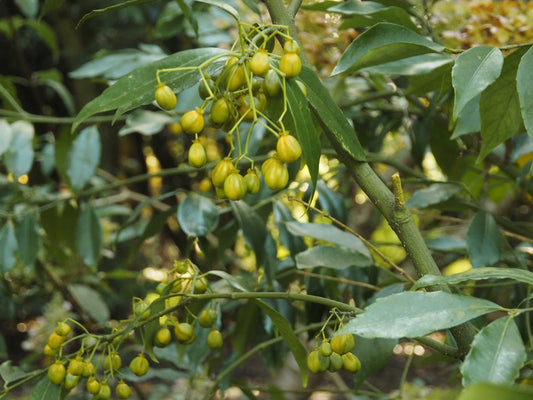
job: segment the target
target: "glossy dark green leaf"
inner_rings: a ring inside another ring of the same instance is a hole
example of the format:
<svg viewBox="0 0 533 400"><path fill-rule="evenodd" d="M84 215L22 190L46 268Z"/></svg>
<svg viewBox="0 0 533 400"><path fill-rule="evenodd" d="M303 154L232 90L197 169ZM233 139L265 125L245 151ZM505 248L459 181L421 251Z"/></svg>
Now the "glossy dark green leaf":
<svg viewBox="0 0 533 400"><path fill-rule="evenodd" d="M454 184L445 184L435 183L426 188L415 191L406 203L407 207L412 208L424 208L441 203L449 199L454 195L458 193L462 190L461 186Z"/></svg>
<svg viewBox="0 0 533 400"><path fill-rule="evenodd" d="M500 74L504 60L501 51L497 48L485 45L471 48L458 56L452 71L452 81L455 92L453 115L455 121L460 113L469 101L478 95L493 82L497 79Z"/></svg>
<svg viewBox="0 0 533 400"><path fill-rule="evenodd" d="M481 93L473 98L466 104L457 117L453 133L450 139L455 139L463 135L471 133L479 132L481 129L480 103Z"/></svg>
<svg viewBox="0 0 533 400"><path fill-rule="evenodd" d="M478 159L478 161L482 159L492 150L501 143L523 131L523 122L520 107L520 102L516 79L518 67L523 54L525 53L525 48L517 50L506 57L500 75L497 80L484 90L481 95L479 108L481 120L481 135L483 140ZM501 107L504 103L505 107Z"/></svg>
<svg viewBox="0 0 533 400"><path fill-rule="evenodd" d="M157 83L156 76L156 71L160 69L182 67L197 67L207 60L223 54L224 50L216 48L201 48L182 51L155 62L136 69L124 76L106 90L100 95L84 106L75 119L72 130L89 117L95 114L116 109L115 117L118 117L124 113L138 107L152 103L154 99L155 88ZM160 74L161 79L177 93L199 82L200 76L195 68Z"/></svg>
<svg viewBox="0 0 533 400"><path fill-rule="evenodd" d="M379 23L374 25L355 39L348 47L343 54L331 75L336 75L341 73L352 72L365 68L419 55L429 53L441 52L444 48L443 46L434 42L403 26L389 23Z"/></svg>
<svg viewBox="0 0 533 400"><path fill-rule="evenodd" d="M231 207L239 223L239 225L242 230L245 241L253 250L255 254L257 262L257 265L262 265L264 256L265 246L267 231L265 222L260 217L246 202L240 200L230 202Z"/></svg>
<svg viewBox="0 0 533 400"><path fill-rule="evenodd" d="M27 214L18 220L15 228L18 247L18 252L20 259L25 266L33 266L40 248L41 240L39 233L39 226L35 217L31 214Z"/></svg>
<svg viewBox="0 0 533 400"><path fill-rule="evenodd" d="M78 28L87 20L94 17L108 13L113 12L120 9L129 7L133 6L137 6L148 3L156 1L157 0L128 0L100 9L96 9L84 15L78 23L76 28Z"/></svg>
<svg viewBox="0 0 533 400"><path fill-rule="evenodd" d="M74 191L78 192L86 185L93 176L100 162L101 148L100 135L96 126L84 128L73 141L68 156L68 168L66 172L70 185Z"/></svg>
<svg viewBox="0 0 533 400"><path fill-rule="evenodd" d="M400 338L405 337L409 338L423 336L435 331L454 327L479 316L495 311L501 310L500 306L490 301L474 297L452 294L440 291L433 292L405 292L378 299L366 308L364 312L347 323L337 332L338 334L351 333L370 338Z"/></svg>
<svg viewBox="0 0 533 400"><path fill-rule="evenodd" d="M371 259L370 252L366 246L359 238L332 225L327 224L307 223L301 223L294 221L286 224L288 230L294 235L311 237L315 239L326 241L351 250Z"/></svg>
<svg viewBox="0 0 533 400"><path fill-rule="evenodd" d="M413 287L413 291L425 287L447 284L454 285L459 283L466 282L473 280L481 280L494 279L498 280L503 279L510 279L519 282L525 283L529 285L533 285L533 272L521 269L513 268L487 267L482 268L477 268L448 276L439 276L428 274L420 278Z"/></svg>
<svg viewBox="0 0 533 400"><path fill-rule="evenodd" d="M307 88L308 100L318 119L323 128L332 132L338 142L347 153L356 161L365 161L365 153L358 139L354 130L341 110L335 103L329 92L320 81L315 72L304 66L299 76L299 78L303 81Z"/></svg>
<svg viewBox="0 0 533 400"><path fill-rule="evenodd" d="M67 286L70 293L81 308L95 321L103 325L108 322L110 314L107 305L98 291L96 291L88 286L81 284L72 284Z"/></svg>
<svg viewBox="0 0 533 400"><path fill-rule="evenodd" d="M524 385L498 385L487 383L479 383L468 386L456 400L481 400L479 399L488 400L531 400L533 397L533 389Z"/></svg>
<svg viewBox="0 0 533 400"><path fill-rule="evenodd" d="M219 219L219 210L214 201L204 196L191 192L181 201L178 207L177 217L181 228L187 235L194 236L203 236L212 231L217 227Z"/></svg>
<svg viewBox="0 0 533 400"><path fill-rule="evenodd" d="M466 238L468 254L473 267L476 268L487 266L493 264L499 260L501 243L501 235L497 223L490 213L481 211L477 213L472 219L468 228Z"/></svg>
<svg viewBox="0 0 533 400"><path fill-rule="evenodd" d="M300 369L302 380L302 385L306 388L308 380L307 357L307 351L301 343L295 333L292 327L285 317L262 300L256 299L255 302L269 317L279 332L283 337L286 343L289 347Z"/></svg>
<svg viewBox="0 0 533 400"><path fill-rule="evenodd" d="M302 148L302 152L310 174L313 189L316 185L318 174L319 161L321 153L321 146L317 130L314 125L306 98L300 89L299 85L292 78L287 81L287 97L288 109L293 121L293 128Z"/></svg>
<svg viewBox="0 0 533 400"><path fill-rule="evenodd" d="M224 2L220 0L196 0L196 1L212 5L221 9L230 14L235 20L239 21L240 19L238 11L233 7L225 2Z"/></svg>
<svg viewBox="0 0 533 400"><path fill-rule="evenodd" d="M313 268L321 266L336 269L344 269L352 266L363 267L368 267L373 265L373 261L360 253L347 250L336 246L316 245L296 255L296 264L299 269Z"/></svg>
<svg viewBox="0 0 533 400"><path fill-rule="evenodd" d="M473 384L486 382L498 384L504 383L511 384L515 381L526 360L526 350L519 331L513 317L508 316L499 318L481 329L475 336L470 349L461 367L462 378L463 386L467 387Z"/></svg>
<svg viewBox="0 0 533 400"><path fill-rule="evenodd" d="M84 263L89 266L94 267L96 266L102 249L103 240L102 235L102 230L99 219L93 207L88 203L84 205L84 206L77 220L76 229L76 247Z"/></svg>
<svg viewBox="0 0 533 400"><path fill-rule="evenodd" d="M5 164L9 172L12 173L14 178L16 179L22 175L29 173L33 164L34 154L33 146L32 142L35 134L34 128L32 124L28 122L20 120L12 123L10 127L12 136L9 148L3 155Z"/></svg>
<svg viewBox="0 0 533 400"><path fill-rule="evenodd" d="M404 9L393 6L388 7L376 2L368 1L361 2L352 0L341 3L329 8L328 12L338 13L348 18L341 26L341 29L352 28L356 28L373 25L379 22L389 22L404 26L416 32L417 28L410 16Z"/></svg>
<svg viewBox="0 0 533 400"><path fill-rule="evenodd" d="M531 72L533 69L533 47L530 47L522 57L519 65L516 78L517 82L517 90L519 95L520 105L523 120L528 134L531 140L533 141L533 82L531 78Z"/></svg>
<svg viewBox="0 0 533 400"><path fill-rule="evenodd" d="M450 65L453 63L453 59L449 55L438 53L428 53L399 60L366 68L363 70L381 74L411 76L428 74L446 65Z"/></svg>
<svg viewBox="0 0 533 400"><path fill-rule="evenodd" d="M55 384L50 381L47 376L43 376L33 388L28 400L61 400L65 397L66 393L64 390L62 390L63 387Z"/></svg>
<svg viewBox="0 0 533 400"><path fill-rule="evenodd" d="M0 272L5 273L12 269L16 262L16 255L18 247L15 232L14 226L11 220L8 220L2 227L0 230Z"/></svg>

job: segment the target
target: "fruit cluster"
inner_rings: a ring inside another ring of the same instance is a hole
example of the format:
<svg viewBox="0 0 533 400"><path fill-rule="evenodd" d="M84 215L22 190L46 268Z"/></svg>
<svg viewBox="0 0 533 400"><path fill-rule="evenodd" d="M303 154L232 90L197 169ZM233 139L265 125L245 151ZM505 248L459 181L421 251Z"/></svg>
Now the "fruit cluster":
<svg viewBox="0 0 533 400"><path fill-rule="evenodd" d="M48 378L53 384L61 385L67 390L75 389L82 379L86 379L85 386L87 392L93 395L93 399L105 400L110 398L112 393L111 382L116 381L115 394L118 399L128 399L131 394L131 388L122 378L122 359L118 351L123 339L132 336L132 329L139 329L145 346L165 347L172 342L172 332L178 344L187 345L193 343L196 338L195 323L201 328L209 329L205 343L208 348L215 349L221 348L223 344L222 334L215 326L218 319L217 303L211 303L196 316L187 309L187 318L178 319L177 309L184 294L200 294L210 290L208 281L205 276L199 274L198 268L188 260L175 262L174 267L168 274L168 279L157 287L157 293L152 293L145 299L133 298L132 317L124 322L123 329L115 329L111 335L98 336L89 334L82 326L77 323L86 333L68 339L72 329L68 322L59 322L55 330L49 335L44 354L55 359L48 369ZM144 376L149 371L149 361L142 351L134 357L129 364L129 370L137 376ZM80 348L73 355L63 356L66 345L72 346L77 339L81 341ZM163 312L153 316L152 305L157 301L164 305ZM154 321L159 321L159 328L149 334L145 326ZM145 342L151 340L150 344Z"/></svg>
<svg viewBox="0 0 533 400"><path fill-rule="evenodd" d="M287 110L286 79L291 79L297 76L302 68L299 45L287 33L287 28L272 26L252 27L246 32L243 26L239 25L240 35L232 49L222 56L218 56L197 67L201 77L199 85L199 94L203 101L202 105L183 114L175 131L193 135L192 143L188 151L188 160L190 165L197 168L203 167L207 161L207 153L199 137L207 123L226 132L230 148L228 155L215 166L212 172L212 183L219 197L234 200L242 199L247 193L256 193L260 188L260 181L252 159L247 156L250 139L255 124L260 124L278 138L274 154L262 164L261 169L265 185L271 189L278 190L284 188L288 183L289 175L286 165L299 159L303 151L298 140L284 127L283 120ZM160 75L181 70L181 67L157 70L157 84L155 92L155 100L160 107L167 110L175 109L177 98L171 88L161 81ZM275 120L267 114L267 103L274 98L281 99L283 110ZM275 37L284 38L283 55L275 54L267 49ZM250 165L245 174L241 174L239 170L241 161ZM242 128L247 129L246 139L243 146L241 139ZM297 81L305 95L306 88L302 82ZM220 67L221 62L223 56L227 61Z"/></svg>
<svg viewBox="0 0 533 400"><path fill-rule="evenodd" d="M345 335L334 336L329 340L324 338L321 344L314 349L308 356L307 362L308 368L311 372L317 373L326 371L335 372L343 368L348 371L355 373L359 371L361 367L359 359L351 351L355 345L355 340L353 334L343 334Z"/></svg>

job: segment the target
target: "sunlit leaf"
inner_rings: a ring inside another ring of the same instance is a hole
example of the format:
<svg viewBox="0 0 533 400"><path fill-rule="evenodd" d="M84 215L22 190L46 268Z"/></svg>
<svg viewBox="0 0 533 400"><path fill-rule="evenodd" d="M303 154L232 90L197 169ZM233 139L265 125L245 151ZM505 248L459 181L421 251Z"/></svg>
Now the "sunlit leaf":
<svg viewBox="0 0 533 400"><path fill-rule="evenodd" d="M497 223L490 213L484 212L478 212L472 219L468 228L466 239L468 253L473 267L477 268L493 264L498 261L500 256L501 236Z"/></svg>
<svg viewBox="0 0 533 400"><path fill-rule="evenodd" d="M110 313L107 305L101 296L100 293L85 285L81 284L72 284L68 286L69 291L77 303L93 320L98 322L103 325L109 320Z"/></svg>
<svg viewBox="0 0 533 400"><path fill-rule="evenodd" d="M191 192L181 201L178 207L177 217L181 228L187 235L196 236L203 236L212 231L217 227L219 219L219 209L212 200L204 196Z"/></svg>
<svg viewBox="0 0 533 400"><path fill-rule="evenodd" d="M435 183L426 188L415 191L406 203L409 208L425 208L445 201L462 190L461 186L454 184L445 184Z"/></svg>
<svg viewBox="0 0 533 400"><path fill-rule="evenodd" d="M68 156L68 168L66 174L69 180L70 184L74 191L79 191L86 185L93 176L100 162L101 148L100 135L96 126L84 128L73 141Z"/></svg>
<svg viewBox="0 0 533 400"><path fill-rule="evenodd" d="M429 73L453 62L453 60L449 55L438 53L428 53L399 60L366 68L363 69L375 73L393 75L401 75L408 76L429 74Z"/></svg>
<svg viewBox="0 0 533 400"><path fill-rule="evenodd" d="M504 64L499 78L483 91L481 95L479 109L481 120L481 129L482 145L478 157L478 161L482 159L492 150L501 143L523 131L523 122L520 107L520 103L519 94L517 90L516 81L517 72L521 57L525 51L525 47L512 53L505 58ZM501 106L505 103L505 107Z"/></svg>
<svg viewBox="0 0 533 400"><path fill-rule="evenodd" d="M443 46L434 42L403 26L389 23L377 23L361 34L350 44L341 57L338 63L331 74L336 75L341 73L352 72L365 68L419 55L428 53L441 52L444 48Z"/></svg>
<svg viewBox="0 0 533 400"><path fill-rule="evenodd" d="M533 69L533 47L530 47L521 59L517 73L517 88L519 96L521 112L527 132L531 140L533 141L533 82L531 78L531 72Z"/></svg>
<svg viewBox="0 0 533 400"><path fill-rule="evenodd" d="M145 110L136 110L127 117L125 126L118 131L119 136L124 136L130 133L137 132L147 136L153 135L159 132L168 124L175 121L175 119L168 115L157 112L153 112Z"/></svg>
<svg viewBox="0 0 533 400"><path fill-rule="evenodd" d="M34 128L32 124L26 121L20 120L11 124L11 133L12 135L8 150L3 155L7 170L12 173L14 178L16 179L22 175L26 174L30 171L33 164L34 155L33 144L32 142L35 134Z"/></svg>
<svg viewBox="0 0 533 400"><path fill-rule="evenodd" d="M466 51L458 56L452 69L452 81L455 92L453 115L453 119L456 120L459 114L470 100L478 95L493 82L497 79L500 74L503 64L504 59L500 49L489 46L477 46Z"/></svg>
<svg viewBox="0 0 533 400"><path fill-rule="evenodd" d="M499 318L481 329L475 336L470 349L461 367L461 372L463 376L463 386L466 387L476 383L488 382L497 384L504 383L512 384L517 377L526 359L526 350L519 331L513 317L508 316Z"/></svg>
<svg viewBox="0 0 533 400"><path fill-rule="evenodd" d="M454 327L479 316L502 309L500 306L490 301L474 297L452 294L440 291L434 292L405 292L378 299L366 308L364 312L347 323L336 334L352 333L369 338L381 337L386 338L419 337L438 330Z"/></svg>
<svg viewBox="0 0 533 400"><path fill-rule="evenodd" d="M336 246L318 245L310 248L296 255L296 259L297 267L300 269L312 268L321 266L336 269L344 269L351 266L364 267L368 267L373 265L372 260L360 253L342 249L342 248Z"/></svg>

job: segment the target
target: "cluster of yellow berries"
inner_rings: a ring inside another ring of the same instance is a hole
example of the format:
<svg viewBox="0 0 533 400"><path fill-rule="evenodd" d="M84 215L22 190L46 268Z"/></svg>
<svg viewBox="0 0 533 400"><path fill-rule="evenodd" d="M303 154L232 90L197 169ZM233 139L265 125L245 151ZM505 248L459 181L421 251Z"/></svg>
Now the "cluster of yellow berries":
<svg viewBox="0 0 533 400"><path fill-rule="evenodd" d="M254 167L254 161L247 157L249 141L253 126L258 123L262 125L277 137L276 152L260 167L266 186L274 190L283 189L290 178L285 164L298 160L303 151L297 138L285 129L282 120L287 108L286 99L286 80L297 76L302 68L299 45L284 32L275 29L270 36L280 35L285 38L282 56L269 52L266 47L267 40L261 28L254 27L248 35L241 34L232 51L226 54L227 60L221 69L209 76L208 68L217 58L198 68L202 78L199 87L199 94L203 101L202 105L183 114L175 131L194 135L188 151L188 161L191 166L198 168L203 167L208 159L206 150L199 137L205 127L204 112L209 111L207 119L210 126L224 130L231 147L228 156L222 159L212 170L212 183L219 197L234 200L242 199L247 193L256 193L260 188L260 180ZM178 101L172 89L159 79L159 73L177 71L180 67L172 69L158 70L155 100L161 108L168 110L174 109ZM284 111L275 122L266 113L268 99L283 97ZM248 122L246 144L242 147L239 130L242 122ZM244 160L250 165L245 174L239 172L239 163ZM254 32L263 41L259 47L251 38ZM305 95L306 88L302 82L297 81Z"/></svg>
<svg viewBox="0 0 533 400"><path fill-rule="evenodd" d="M60 385L67 390L71 390L78 386L82 379L86 379L85 388L88 393L92 394L94 399L103 400L110 399L112 394L111 382L117 381L114 390L117 399L128 399L131 394L131 387L121 379L115 379L122 376L122 359L118 352L119 338L130 335L123 331L115 330L110 338L103 337L101 341L96 340L94 335L81 335L68 339L72 329L68 322L63 321L58 323L55 329L49 336L43 354L55 358L54 362L50 365L47 372L49 380L56 385ZM171 343L173 334L178 343L185 345L193 343L196 338L195 322L179 321L170 307L179 303L183 293L203 293L209 290L209 283L205 276L198 275L197 267L188 260L175 262L174 267L169 274L169 280L157 287L157 293L153 293L145 299L133 299L133 318L139 321L138 328L142 329L144 322L148 323L151 312L150 305L160 296L164 296L166 313L159 318L159 328L152 337L153 346L162 348ZM223 338L221 332L214 327L219 316L215 304L210 304L195 317L191 314L199 327L209 329L206 339L206 346L211 349L217 349L223 347ZM144 376L149 371L149 362L143 353L139 353L130 361L128 369L137 376ZM68 356L63 356L64 345L71 344L76 340L81 340L82 344L77 352ZM96 352L101 344L106 349L102 352ZM125 323L129 325L131 319ZM93 364L94 359L99 361Z"/></svg>
<svg viewBox="0 0 533 400"><path fill-rule="evenodd" d="M335 372L343 368L348 371L355 373L359 371L361 367L360 360L351 351L355 345L355 340L353 334L345 334L343 335L335 336L329 340L324 338L322 343L313 350L308 356L307 362L308 368L311 372L317 373L326 371Z"/></svg>

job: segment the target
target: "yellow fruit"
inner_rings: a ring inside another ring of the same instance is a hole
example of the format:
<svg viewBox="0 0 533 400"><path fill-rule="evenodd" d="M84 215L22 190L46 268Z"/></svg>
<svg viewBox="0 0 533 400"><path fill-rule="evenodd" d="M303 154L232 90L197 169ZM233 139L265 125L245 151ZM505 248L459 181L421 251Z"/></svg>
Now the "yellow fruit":
<svg viewBox="0 0 533 400"><path fill-rule="evenodd" d="M331 346L333 351L342 355L349 352L354 348L355 344L355 337L351 334L345 334L343 335L336 336L330 339Z"/></svg>
<svg viewBox="0 0 533 400"><path fill-rule="evenodd" d="M211 182L208 178L204 178L200 181L199 186L199 190L205 193L210 191L212 187L212 183Z"/></svg>
<svg viewBox="0 0 533 400"><path fill-rule="evenodd" d="M205 293L209 286L209 282L205 276L202 276L197 278L194 282L194 292L197 293Z"/></svg>
<svg viewBox="0 0 533 400"><path fill-rule="evenodd" d="M360 361L353 353L349 352L342 355L343 363L344 368L348 371L353 372L357 372L361 369L361 365Z"/></svg>
<svg viewBox="0 0 533 400"><path fill-rule="evenodd" d="M200 326L207 328L212 326L216 321L217 317L217 311L213 308L207 308L203 310L198 318L198 322Z"/></svg>
<svg viewBox="0 0 533 400"><path fill-rule="evenodd" d="M48 372L47 373L49 380L53 383L58 385L62 383L65 378L66 374L66 370L64 365L60 361L56 361L48 368Z"/></svg>
<svg viewBox="0 0 533 400"><path fill-rule="evenodd" d="M254 194L258 192L260 188L260 182L259 178L254 170L250 169L249 169L247 173L244 177L247 187L247 191L252 194Z"/></svg>
<svg viewBox="0 0 533 400"><path fill-rule="evenodd" d="M172 338L170 329L166 327L161 327L157 332L154 339L154 344L158 347L162 348L168 345L170 342Z"/></svg>
<svg viewBox="0 0 533 400"><path fill-rule="evenodd" d="M204 147L198 139L195 139L190 147L188 151L188 156L189 164L194 167L199 168L203 166L207 161L207 154Z"/></svg>
<svg viewBox="0 0 533 400"><path fill-rule="evenodd" d="M54 349L52 348L47 344L46 344L43 351L44 355L51 357L54 357L57 353L58 349Z"/></svg>
<svg viewBox="0 0 533 400"><path fill-rule="evenodd" d="M53 332L52 332L48 338L47 345L52 349L56 350L61 346L65 339L65 337L60 335L58 335L55 331Z"/></svg>
<svg viewBox="0 0 533 400"><path fill-rule="evenodd" d="M259 49L254 55L251 59L249 63L249 67L251 71L254 75L263 76L269 71L270 67L270 61L268 53L266 49Z"/></svg>
<svg viewBox="0 0 533 400"><path fill-rule="evenodd" d="M100 390L98 391L97 398L100 400L106 400L110 399L111 395L111 389L106 381L102 382L100 386Z"/></svg>
<svg viewBox="0 0 533 400"><path fill-rule="evenodd" d="M210 115L210 119L212 123L220 125L227 121L230 115L230 111L229 104L222 96L214 102L211 108Z"/></svg>
<svg viewBox="0 0 533 400"><path fill-rule="evenodd" d="M180 323L175 326L175 335L178 341L183 344L189 344L193 342L195 338L195 334L194 329L192 325L188 323Z"/></svg>
<svg viewBox="0 0 533 400"><path fill-rule="evenodd" d="M148 360L145 358L143 354L140 354L137 356L130 362L129 367L130 371L136 375L137 376L142 376L146 374L148 372L149 366Z"/></svg>
<svg viewBox="0 0 533 400"><path fill-rule="evenodd" d="M333 351L329 357L330 362L328 368L329 372L335 372L339 370L343 367L343 359L341 355Z"/></svg>
<svg viewBox="0 0 533 400"><path fill-rule="evenodd" d="M85 364L79 356L74 359L70 360L70 361L67 368L67 373L76 376L82 376L85 368Z"/></svg>
<svg viewBox="0 0 533 400"><path fill-rule="evenodd" d="M302 63L300 58L297 53L285 53L282 57L279 63L279 68L285 75L288 78L297 76L300 72L302 68Z"/></svg>
<svg viewBox="0 0 533 400"><path fill-rule="evenodd" d="M239 60L235 57L231 57L228 61L222 73L223 79L223 84L227 91L234 91L242 87L246 83L245 72L243 66L239 64Z"/></svg>
<svg viewBox="0 0 533 400"><path fill-rule="evenodd" d="M115 389L115 393L118 399L128 399L131 395L131 388L124 381L120 381L117 385Z"/></svg>
<svg viewBox="0 0 533 400"><path fill-rule="evenodd" d="M116 353L111 353L105 358L104 363L104 369L109 370L119 370L122 365L122 361L120 355Z"/></svg>
<svg viewBox="0 0 533 400"><path fill-rule="evenodd" d="M57 334L61 336L66 336L71 332L71 328L69 324L65 322L59 322L56 327L55 332Z"/></svg>
<svg viewBox="0 0 533 400"><path fill-rule="evenodd" d="M225 180L230 173L234 170L234 166L230 158L226 158L222 160L214 167L212 177L212 182L214 186L219 188L223 188Z"/></svg>
<svg viewBox="0 0 533 400"><path fill-rule="evenodd" d="M275 190L282 189L287 185L289 177L288 171L284 164L278 159L274 158L275 162L268 166L263 174L264 179L265 183L270 189Z"/></svg>
<svg viewBox="0 0 533 400"><path fill-rule="evenodd" d="M252 121L254 118L254 113L253 109L259 110L260 103L258 98L254 97L250 98L251 97L247 94L239 97L238 101L239 105L238 111L239 115L246 121ZM252 105L253 102L253 107L252 109Z"/></svg>
<svg viewBox="0 0 533 400"><path fill-rule="evenodd" d="M184 131L189 134L195 134L199 133L203 130L204 126L204 118L202 110L196 108L195 110L191 110L183 114L183 115L180 121L182 127Z"/></svg>
<svg viewBox="0 0 533 400"><path fill-rule="evenodd" d="M239 172L235 170L234 172L230 173L227 177L224 182L224 193L227 198L231 200L237 200L242 199L245 195L247 191L247 184L245 179Z"/></svg>
<svg viewBox="0 0 533 400"><path fill-rule="evenodd" d="M82 375L85 378L87 378L93 375L94 375L95 369L95 368L91 361L85 361L84 364L84 369Z"/></svg>
<svg viewBox="0 0 533 400"><path fill-rule="evenodd" d="M183 132L183 129L180 122L176 122L169 125L169 129L171 132L172 133L177 135Z"/></svg>
<svg viewBox="0 0 533 400"><path fill-rule="evenodd" d="M170 87L161 82L157 84L155 94L155 99L159 106L164 109L169 110L173 109L177 105L177 100L176 96Z"/></svg>
<svg viewBox="0 0 533 400"><path fill-rule="evenodd" d="M278 138L276 149L278 155L283 162L289 163L297 160L302 154L302 150L299 141L293 136L289 134L290 133L286 131L282 132Z"/></svg>
<svg viewBox="0 0 533 400"><path fill-rule="evenodd" d="M329 358L321 355L317 349L315 349L309 353L307 360L307 365L309 370L314 373L322 372L328 369L329 365Z"/></svg>
<svg viewBox="0 0 533 400"><path fill-rule="evenodd" d="M96 378L91 376L87 381L86 385L86 389L89 393L94 395L98 394L101 385L100 384Z"/></svg>

